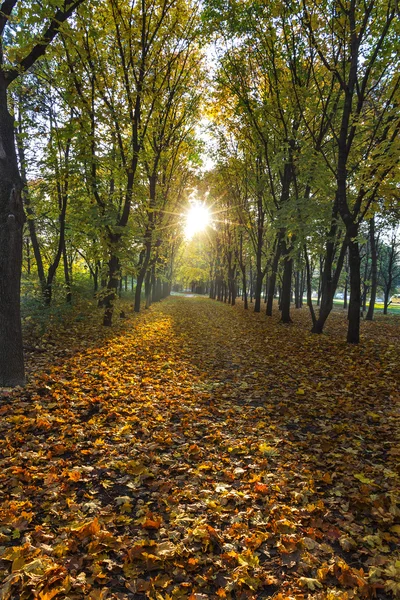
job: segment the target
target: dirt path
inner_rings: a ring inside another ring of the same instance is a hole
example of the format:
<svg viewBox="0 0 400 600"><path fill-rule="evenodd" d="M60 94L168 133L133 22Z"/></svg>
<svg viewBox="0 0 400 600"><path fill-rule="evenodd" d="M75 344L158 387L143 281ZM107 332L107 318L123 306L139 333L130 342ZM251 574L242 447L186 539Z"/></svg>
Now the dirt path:
<svg viewBox="0 0 400 600"><path fill-rule="evenodd" d="M400 593L399 444L398 350L393 341L397 322L366 328L361 346L348 348L331 330L331 336L313 337L299 315L292 326L200 298L173 298L128 321L123 333L59 359L25 389L3 400L0 408L1 490L0 567L4 581L0 598L166 599L247 598L391 598ZM335 319L331 327L343 327L342 319Z"/></svg>

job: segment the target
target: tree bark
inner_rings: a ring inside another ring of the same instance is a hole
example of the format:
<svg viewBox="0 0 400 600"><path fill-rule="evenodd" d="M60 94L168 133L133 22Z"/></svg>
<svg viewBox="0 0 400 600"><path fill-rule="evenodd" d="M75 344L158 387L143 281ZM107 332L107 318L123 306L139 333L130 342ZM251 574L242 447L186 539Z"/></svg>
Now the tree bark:
<svg viewBox="0 0 400 600"><path fill-rule="evenodd" d="M281 303L281 322L286 323L291 323L292 321L290 314L291 296L292 281L293 261L292 257L290 255L290 248L288 248L286 243L283 239L282 244L282 254L284 255L283 272L282 288Z"/></svg>
<svg viewBox="0 0 400 600"><path fill-rule="evenodd" d="M103 322L103 326L111 327L114 308L114 303L117 295L120 276L120 262L118 257L112 252L108 263L109 275L107 286L107 294L103 301L104 311Z"/></svg>
<svg viewBox="0 0 400 600"><path fill-rule="evenodd" d="M276 245L275 250L275 254L273 259L269 281L268 295L267 299L266 314L268 316L272 316L273 305L273 301L276 283L276 279L278 268L279 261L281 254L282 249L281 242L282 233L280 231L275 242Z"/></svg>
<svg viewBox="0 0 400 600"><path fill-rule="evenodd" d="M361 262L360 258L359 245L357 239L358 229L355 225L349 233L349 257L350 279L350 298L348 316L348 322L347 343L359 344L360 315L361 307L361 289L360 266Z"/></svg>
<svg viewBox="0 0 400 600"><path fill-rule="evenodd" d="M14 141L14 120L8 111L7 102L6 85L4 74L0 73L0 386L11 387L25 384L22 333L20 314L20 283L22 264L23 234L24 214L21 195L22 183L19 173Z"/></svg>
<svg viewBox="0 0 400 600"><path fill-rule="evenodd" d="M145 307L146 309L150 308L151 304L151 294L152 286L151 269L148 269L148 270L145 277Z"/></svg>
<svg viewBox="0 0 400 600"><path fill-rule="evenodd" d="M137 278L135 293L134 312L140 312L142 288L145 278L150 260L152 244L151 243L151 232L147 229L146 236L147 240L146 242L146 246L141 257L141 262Z"/></svg>
<svg viewBox="0 0 400 600"><path fill-rule="evenodd" d="M314 309L312 302L312 286L311 275L312 277L309 259L307 249L308 248L304 247L304 254L306 266L306 276L307 298L307 302L312 320L313 327L315 327L317 321Z"/></svg>
<svg viewBox="0 0 400 600"><path fill-rule="evenodd" d="M63 261L64 275L66 290L66 302L70 304L72 303L71 281L69 268L68 259L65 242L64 241L63 252Z"/></svg>
<svg viewBox="0 0 400 600"><path fill-rule="evenodd" d="M369 222L369 235L370 239L371 261L371 290L370 301L366 317L366 320L373 320L374 312L374 308L376 300L377 286L377 274L378 270L377 265L377 249L375 235L375 221L373 216Z"/></svg>
<svg viewBox="0 0 400 600"><path fill-rule="evenodd" d="M321 293L320 306L318 318L311 331L318 334L322 333L325 323L333 307L333 300L334 296L342 269L347 247L347 238L344 239L337 262L335 270L333 271L334 262L337 240L337 228L338 230L337 219L338 215L337 208L337 199L332 210L331 224L327 239L325 256L323 262L323 268L320 277ZM322 262L320 262L320 270L322 266Z"/></svg>

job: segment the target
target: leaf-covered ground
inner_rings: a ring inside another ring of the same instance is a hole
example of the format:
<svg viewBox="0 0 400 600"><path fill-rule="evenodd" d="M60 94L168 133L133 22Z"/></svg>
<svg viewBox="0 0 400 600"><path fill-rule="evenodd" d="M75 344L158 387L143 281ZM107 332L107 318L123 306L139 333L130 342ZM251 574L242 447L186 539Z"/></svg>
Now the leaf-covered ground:
<svg viewBox="0 0 400 600"><path fill-rule="evenodd" d="M356 348L344 344L345 317L333 314L325 336L311 336L306 309L294 313L295 323L287 327L265 317L200 298L172 298L120 323L112 337L82 320L40 342L46 351L31 354L31 379L26 389L3 394L0 406L1 496L0 557L1 599L191 599L392 598L400 597L399 414L399 319L393 318L363 324L362 343Z"/></svg>

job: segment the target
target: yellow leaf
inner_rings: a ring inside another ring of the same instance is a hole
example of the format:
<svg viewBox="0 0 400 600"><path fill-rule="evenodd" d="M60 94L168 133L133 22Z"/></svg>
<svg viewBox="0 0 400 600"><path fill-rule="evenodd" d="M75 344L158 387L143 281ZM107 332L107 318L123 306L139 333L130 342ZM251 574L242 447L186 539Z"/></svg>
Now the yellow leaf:
<svg viewBox="0 0 400 600"><path fill-rule="evenodd" d="M400 525L392 525L394 526L390 527L390 531L396 533L400 534Z"/></svg>
<svg viewBox="0 0 400 600"><path fill-rule="evenodd" d="M368 484L374 484L374 481L366 477L363 473L358 473L360 474L356 474L353 476L361 482L361 483Z"/></svg>
<svg viewBox="0 0 400 600"><path fill-rule="evenodd" d="M323 587L321 583L316 579L303 577L299 577L299 582L303 587L307 587L309 590L314 591L318 588L322 588Z"/></svg>

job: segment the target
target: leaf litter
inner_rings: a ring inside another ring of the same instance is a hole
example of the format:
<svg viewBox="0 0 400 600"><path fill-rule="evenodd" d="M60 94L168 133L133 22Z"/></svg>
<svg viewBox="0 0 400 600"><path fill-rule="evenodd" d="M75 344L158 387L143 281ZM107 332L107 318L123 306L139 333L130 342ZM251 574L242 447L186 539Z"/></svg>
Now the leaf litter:
<svg viewBox="0 0 400 600"><path fill-rule="evenodd" d="M0 599L162 599L203 600L207 599L400 598L399 411L399 378L398 319L363 324L362 344L354 348L343 343L344 316L333 314L326 336L311 336L306 311L295 312L293 326L284 326L274 319L199 298L172 298L120 323L111 337L87 322L65 331L54 330L46 357L40 354L40 372L34 374L38 358L31 357L32 376L26 388L4 393L0 406L1 471L0 476Z"/></svg>

